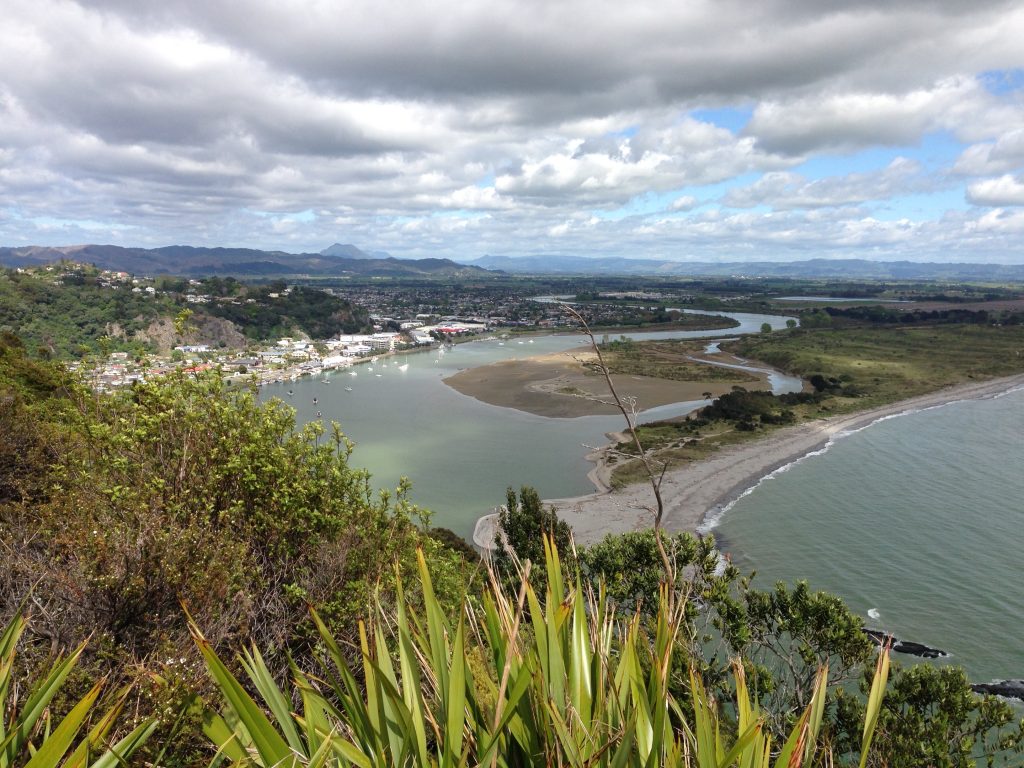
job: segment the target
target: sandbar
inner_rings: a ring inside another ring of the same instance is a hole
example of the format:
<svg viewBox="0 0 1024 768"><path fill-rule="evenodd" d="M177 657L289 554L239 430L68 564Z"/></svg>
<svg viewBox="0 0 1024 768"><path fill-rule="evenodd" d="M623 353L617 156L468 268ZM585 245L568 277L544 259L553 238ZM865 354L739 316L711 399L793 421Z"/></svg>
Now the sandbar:
<svg viewBox="0 0 1024 768"><path fill-rule="evenodd" d="M909 399L855 413L811 421L775 431L761 439L725 448L705 459L670 470L664 477L661 489L665 508L663 526L667 532L698 532L706 519L733 501L771 472L825 446L837 435L866 427L882 418L965 400L990 398L1024 386L1024 373L990 380L968 382ZM653 497L649 485L640 483L614 491L600 484L598 492L571 498L547 500L571 526L577 543L594 544L609 534L645 529L653 526ZM493 547L494 515L488 515L478 521L473 541L482 551ZM598 451L589 456L598 463L590 478L601 480L602 464Z"/></svg>
<svg viewBox="0 0 1024 768"><path fill-rule="evenodd" d="M593 353L572 350L505 361L461 371L445 379L445 383L462 393L493 405L508 407L551 418L570 418L592 415L609 415L618 413L602 377L586 370L584 363L594 357ZM695 381L678 381L645 376L615 374L612 379L620 396L634 398L639 411L673 403L705 399L708 393L715 397L729 391L736 382L719 380ZM758 388L765 386L766 376L761 374L742 382L745 387ZM724 354L714 356L717 361L730 362Z"/></svg>

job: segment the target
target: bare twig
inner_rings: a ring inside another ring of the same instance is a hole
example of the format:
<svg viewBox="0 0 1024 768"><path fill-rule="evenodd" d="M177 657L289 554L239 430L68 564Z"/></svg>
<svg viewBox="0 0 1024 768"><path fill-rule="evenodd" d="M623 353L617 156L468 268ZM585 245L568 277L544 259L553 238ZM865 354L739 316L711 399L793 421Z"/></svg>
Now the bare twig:
<svg viewBox="0 0 1024 768"><path fill-rule="evenodd" d="M675 567L664 546L662 526L664 514L664 504L661 492L661 487L668 464L662 463L660 470L655 468L650 453L646 451L640 441L636 428L638 411L635 398L623 398L618 394L609 369L591 328L579 311L567 304L561 304L563 310L577 321L588 338L597 358L596 368L604 378L615 405L626 421L628 433L631 437L651 487L656 505L653 524L655 539L663 566L666 583L673 586L676 580ZM675 591L670 589L669 595Z"/></svg>

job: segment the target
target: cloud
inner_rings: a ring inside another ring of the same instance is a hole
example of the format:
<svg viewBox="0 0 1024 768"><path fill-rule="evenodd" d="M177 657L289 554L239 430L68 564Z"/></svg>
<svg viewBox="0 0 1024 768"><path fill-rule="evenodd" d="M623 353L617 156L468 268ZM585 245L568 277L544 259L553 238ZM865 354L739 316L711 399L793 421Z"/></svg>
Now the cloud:
<svg viewBox="0 0 1024 768"><path fill-rule="evenodd" d="M970 185L967 191L967 200L975 205L992 206L1024 206L1024 181L1007 174L998 178L981 181Z"/></svg>
<svg viewBox="0 0 1024 768"><path fill-rule="evenodd" d="M691 195L684 195L673 200L669 208L674 211L688 211L693 209L699 204L697 199Z"/></svg>
<svg viewBox="0 0 1024 768"><path fill-rule="evenodd" d="M738 137L729 131L688 117L648 125L630 137L597 137L590 139L575 139L557 148L541 148L545 151L498 176L495 186L500 192L539 204L560 205L569 200L594 206L617 206L647 192L663 192L684 186L713 184L752 171L772 169L789 165L793 161L759 151L752 140Z"/></svg>
<svg viewBox="0 0 1024 768"><path fill-rule="evenodd" d="M721 199L724 205L735 208L749 208L765 204L775 209L813 208L855 205L873 200L880 200L921 190L924 186L920 164L898 156L885 168L879 171L810 180L800 174L788 172L768 172L752 185L732 189Z"/></svg>
<svg viewBox="0 0 1024 768"><path fill-rule="evenodd" d="M1002 105L982 88L976 78L956 77L940 81L927 87L904 92L849 92L798 98L784 101L765 101L759 104L744 132L756 138L758 145L766 151L795 155L824 150L851 151L876 145L905 146L916 144L925 133L937 130L978 132L972 122L988 111L1001 111Z"/></svg>
<svg viewBox="0 0 1024 768"><path fill-rule="evenodd" d="M839 247L841 228L850 242L880 248L865 232L903 232L886 222L865 224L873 203L960 183L971 203L1007 206L1022 169L1024 108L1019 92L996 89L985 72L1024 67L1024 8L1012 0L971 3L912 0L896 5L864 0L825 5L807 0L665 2L498 0L490 3L250 0L242 6L222 0L8 0L0 30L0 236L11 242L73 238L156 245L184 241L315 250L340 239L407 254L474 254L542 249L555 231L592 252L677 253L679 241L696 250L756 243L766 248ZM889 147L913 159L885 166L898 152L872 160L883 170L824 175L813 164L842 153ZM928 162L907 149L936 134L953 137L951 156ZM710 215L709 199L731 207L768 206L774 217L749 219ZM693 116L722 106L752 116L742 131Z"/></svg>
<svg viewBox="0 0 1024 768"><path fill-rule="evenodd" d="M953 169L954 173L965 175L988 175L1008 172L1024 166L1024 129L1016 128L1001 135L996 141L976 144L966 148L957 160Z"/></svg>

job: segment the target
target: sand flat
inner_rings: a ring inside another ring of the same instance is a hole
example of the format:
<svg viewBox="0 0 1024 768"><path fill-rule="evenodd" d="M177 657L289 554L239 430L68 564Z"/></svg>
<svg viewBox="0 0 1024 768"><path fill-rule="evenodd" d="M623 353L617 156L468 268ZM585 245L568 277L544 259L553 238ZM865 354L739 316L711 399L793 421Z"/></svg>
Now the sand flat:
<svg viewBox="0 0 1024 768"><path fill-rule="evenodd" d="M569 418L591 415L613 415L619 412L612 402L603 378L585 370L584 363L594 357L593 353L567 351L521 359L504 361L462 371L445 379L445 383L462 393L493 405L508 407L551 418ZM612 378L621 397L634 397L639 411L671 403L702 400L709 391L715 397L731 390L734 382L716 381L678 381L642 376L615 374ZM751 389L767 387L766 377L762 376L744 385Z"/></svg>

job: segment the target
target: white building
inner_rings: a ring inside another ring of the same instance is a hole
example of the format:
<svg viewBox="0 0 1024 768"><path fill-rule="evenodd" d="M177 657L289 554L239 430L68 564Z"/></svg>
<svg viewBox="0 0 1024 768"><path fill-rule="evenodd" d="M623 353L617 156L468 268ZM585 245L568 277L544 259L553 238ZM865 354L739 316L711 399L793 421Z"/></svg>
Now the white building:
<svg viewBox="0 0 1024 768"><path fill-rule="evenodd" d="M400 334L392 332L382 332L373 334L370 338L369 344L374 351L394 351L396 344L400 337Z"/></svg>

